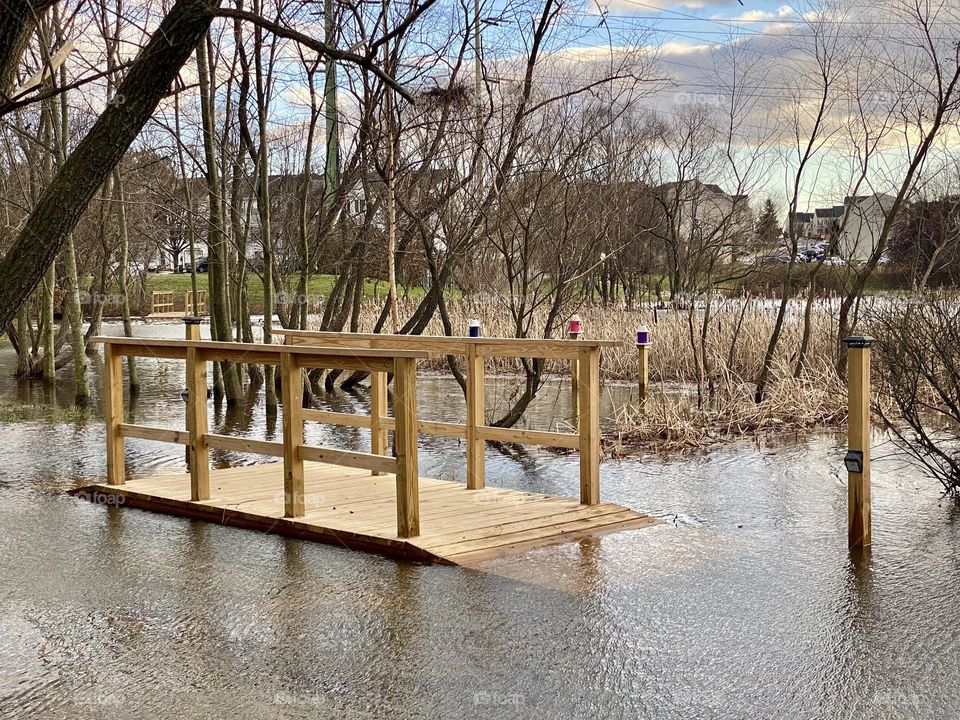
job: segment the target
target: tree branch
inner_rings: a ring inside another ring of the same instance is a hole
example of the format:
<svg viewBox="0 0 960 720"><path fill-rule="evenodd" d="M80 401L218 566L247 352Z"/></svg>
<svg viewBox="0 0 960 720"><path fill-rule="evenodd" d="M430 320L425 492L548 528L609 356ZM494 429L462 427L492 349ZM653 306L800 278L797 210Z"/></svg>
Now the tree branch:
<svg viewBox="0 0 960 720"><path fill-rule="evenodd" d="M400 94L404 99L413 104L415 99L408 91L378 65L374 55L379 44L403 30L433 4L436 0L427 0L424 4L411 13L399 26L372 45L370 50L364 55L338 49L298 31L267 19L255 13L236 9L220 8L215 12L215 16L234 18L252 23L276 35L296 42L320 54L336 60L352 63L373 74Z"/></svg>

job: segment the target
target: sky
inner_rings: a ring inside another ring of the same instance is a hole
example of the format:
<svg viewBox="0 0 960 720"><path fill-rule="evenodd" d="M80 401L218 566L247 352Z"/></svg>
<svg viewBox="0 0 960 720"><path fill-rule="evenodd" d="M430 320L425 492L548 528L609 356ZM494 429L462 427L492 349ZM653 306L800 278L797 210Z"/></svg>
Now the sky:
<svg viewBox="0 0 960 720"><path fill-rule="evenodd" d="M895 5L907 0L854 0L827 7L824 0L802 0L793 4L756 0L666 0L559 0L564 10L546 49L550 58L538 68L536 82L547 87L564 83L573 75L580 80L595 67L608 67L612 60L634 52L655 62L643 71L656 80L637 102L639 113L656 112L663 121L673 121L692 109L704 106L721 116L729 109L731 86L738 85L740 98L735 119L736 152L749 156L757 147L767 147L765 162L753 169L748 191L755 206L770 196L784 212L797 144L788 131L795 120L805 131L817 103L817 68L810 51L816 35L809 22L827 17L861 48L872 45L888 65L852 62L844 78L874 88L865 96L869 107L882 112L891 108L885 85L917 59L917 32L892 12ZM851 120L848 106L839 102L829 111L823 145L818 146L802 185L800 211L839 204L850 191L858 160L849 143ZM544 0L481 0L484 64L504 66L524 55L537 9ZM306 87L299 75L300 59L290 51L288 61L290 78L275 98L270 121L277 134L300 132ZM891 192L903 165L905 137L891 132L863 191ZM953 43L960 35L957 0L920 0L943 6L935 31L938 42ZM436 13L457 16L472 8L473 0L437 0ZM737 183L729 172L701 179L734 191ZM960 158L960 135L951 127L945 134L945 145ZM194 70L189 62L182 75L187 86L194 82ZM320 36L318 21L299 28ZM344 90L341 107L348 112L350 94ZM91 49L99 46L98 37L86 40ZM140 22L132 22L129 31L136 36ZM126 53L132 57L137 45L131 41ZM190 101L185 102L184 113L191 120ZM171 110L167 101L159 114ZM437 30L445 32L442 19Z"/></svg>
<svg viewBox="0 0 960 720"><path fill-rule="evenodd" d="M790 131L796 122L808 129L819 101L818 70L812 50L828 17L834 32L840 32L844 48L835 55L846 59L843 72L834 69L834 88L857 86L857 102L864 102L875 126L901 103L895 94L908 86L914 98L931 86L930 80L917 82L922 64L922 33L903 16L901 0L853 1L830 6L816 0L803 3L721 0L589 0L566 9L567 23L557 42L571 67L582 71L586 58L601 58L629 46L643 45L656 55L656 76L664 81L640 104L667 119L680 115L690 106L708 106L721 114L728 112L732 87L740 86L735 129L746 151L756 141L774 150L761 176L751 183L750 193L755 204L770 196L785 210L788 187L792 184L791 157L796 159L797 141ZM822 138L804 179L798 210L841 204L858 177L858 158L851 134L857 123L856 109L846 99L832 103ZM887 133L860 192L893 192L907 156L907 141L916 142L902 127ZM938 13L931 32L946 57L954 55L951 45L960 37L960 23L955 0L939 0L927 5ZM948 128L944 134L947 144L960 149L956 128ZM721 177L704 179L728 186L730 181ZM862 61L873 52L882 62ZM818 31L809 23L818 21ZM908 101L907 110L917 108Z"/></svg>

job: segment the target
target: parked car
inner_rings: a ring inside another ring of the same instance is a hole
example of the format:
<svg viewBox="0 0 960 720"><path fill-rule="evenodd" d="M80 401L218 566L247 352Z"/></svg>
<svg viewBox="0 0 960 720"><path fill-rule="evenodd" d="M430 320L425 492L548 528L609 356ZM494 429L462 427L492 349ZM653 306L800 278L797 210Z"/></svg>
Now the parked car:
<svg viewBox="0 0 960 720"><path fill-rule="evenodd" d="M837 256L827 256L824 260L824 264L829 265L835 266L846 265L846 261L842 258Z"/></svg>
<svg viewBox="0 0 960 720"><path fill-rule="evenodd" d="M197 261L197 273L208 273L208 258L203 258Z"/></svg>
<svg viewBox="0 0 960 720"><path fill-rule="evenodd" d="M790 255L787 253L776 253L768 255L759 258L759 264L788 264L790 261Z"/></svg>

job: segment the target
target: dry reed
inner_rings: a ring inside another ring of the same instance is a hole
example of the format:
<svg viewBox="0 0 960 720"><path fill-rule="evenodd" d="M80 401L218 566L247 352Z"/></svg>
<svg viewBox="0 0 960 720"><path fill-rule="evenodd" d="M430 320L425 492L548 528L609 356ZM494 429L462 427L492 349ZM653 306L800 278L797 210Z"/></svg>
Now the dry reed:
<svg viewBox="0 0 960 720"><path fill-rule="evenodd" d="M576 309L583 319L584 337L605 340L622 340L623 346L603 349L601 372L605 379L635 380L638 372L638 356L634 342L635 329L641 322L649 325L654 343L650 355L650 381L655 382L691 383L696 378L696 362L690 338L690 316L687 311L643 309L633 310L589 304ZM721 300L712 310L706 344L709 364L713 368L723 368L724 373L750 381L758 374L776 316L776 309L770 301L738 299ZM485 336L515 337L511 319L500 303L464 299L447 301L454 333L466 335L469 319L479 319ZM834 352L835 320L829 306L818 303L813 310L811 344L808 357L812 367L833 363ZM797 305L791 305L776 362L778 366L793 363L802 331L802 317ZM372 332L381 307L380 301L366 301L360 316L360 332ZM510 373L519 371L519 364L512 360L491 358L488 367L490 372ZM435 317L422 334L444 335L439 317ZM447 367L444 358L436 358L424 365L427 369L443 370ZM702 308L693 311L694 332L699 334L703 313ZM565 363L548 363L548 372L567 373L568 369ZM415 306L411 300L401 308L401 316L409 316ZM543 329L542 319L538 318L532 327ZM554 338L564 337L561 330L553 333Z"/></svg>
<svg viewBox="0 0 960 720"><path fill-rule="evenodd" d="M832 307L826 300L813 306L811 339L804 372L794 377L803 324L802 303L790 303L783 336L774 359L773 368L764 403L753 402L754 380L758 376L777 312L776 302L735 298L714 302L704 341L699 337L705 309L670 310L647 308L633 310L592 305L576 309L583 319L584 338L623 340L623 346L604 349L600 372L608 380L636 380L639 359L634 343L634 330L641 322L650 326L653 343L650 354L651 396L644 411L633 405L619 409L606 436L606 445L616 454L641 445L664 451L696 449L733 438L773 431L800 431L840 425L846 416L846 388L834 370L836 321ZM515 336L511 319L501 303L465 299L447 301L453 332L466 334L470 318L481 320L484 336ZM509 374L521 371L517 360L490 358L487 366L490 373ZM362 310L360 331L372 332L381 304L368 301ZM568 363L556 361L546 365L549 373L569 373ZM424 364L425 369L446 371L446 359L434 358ZM440 319L435 317L423 334L444 335ZM412 313L413 302L406 304L401 312ZM562 330L552 334L561 338ZM701 368L706 357L706 372Z"/></svg>

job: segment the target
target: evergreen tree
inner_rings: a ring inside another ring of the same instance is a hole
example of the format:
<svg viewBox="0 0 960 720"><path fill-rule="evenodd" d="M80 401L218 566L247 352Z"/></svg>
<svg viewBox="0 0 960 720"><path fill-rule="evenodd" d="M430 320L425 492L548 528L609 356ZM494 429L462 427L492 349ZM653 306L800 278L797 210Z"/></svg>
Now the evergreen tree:
<svg viewBox="0 0 960 720"><path fill-rule="evenodd" d="M755 232L758 240L761 244L768 245L776 241L782 234L782 230L778 222L776 208L772 200L768 197L764 202L762 208L755 225Z"/></svg>

